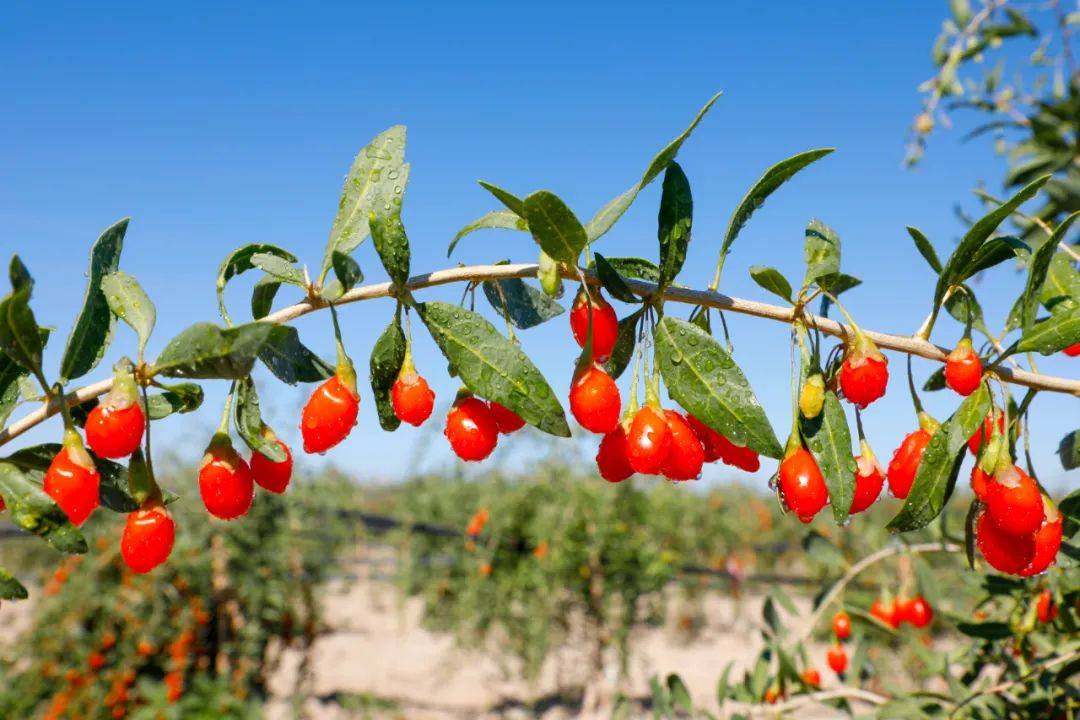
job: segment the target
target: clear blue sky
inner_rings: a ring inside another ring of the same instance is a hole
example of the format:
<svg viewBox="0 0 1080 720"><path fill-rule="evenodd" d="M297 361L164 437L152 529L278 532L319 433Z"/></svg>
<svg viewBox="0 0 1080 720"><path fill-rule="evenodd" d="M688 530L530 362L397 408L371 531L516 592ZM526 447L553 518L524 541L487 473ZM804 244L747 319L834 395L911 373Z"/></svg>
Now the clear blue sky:
<svg viewBox="0 0 1080 720"><path fill-rule="evenodd" d="M214 280L218 264L229 250L252 241L278 243L318 265L344 174L358 148L389 124L408 124L412 173L404 210L416 271L444 267L446 244L458 228L495 205L475 180L488 179L521 194L545 187L559 193L584 219L639 177L646 163L717 89L725 94L678 157L692 183L696 203L694 238L683 282L700 287L707 283L727 216L763 168L798 151L827 145L839 150L774 195L741 235L728 262L723 291L765 300L745 270L758 262L798 275L804 225L814 216L833 226L844 240L844 269L866 280L849 298L862 325L910 333L926 313L931 278L903 229L918 225L945 253L961 229L951 210L983 178L996 190L1002 167L984 145L960 145L958 132L937 138L919 172L901 168L904 131L919 106L915 88L930 72L929 47L948 7L943 3L782 3L546 3L541 6L501 3L143 4L23 3L8 8L0 34L3 170L0 174L0 248L19 252L38 279L35 306L40 322L58 325L54 361L83 290L87 248L100 230L123 215L133 216L122 266L149 287L159 311L153 352L189 322L216 318ZM438 464L449 460L442 438L407 428L389 436L377 430L368 389L358 430L332 457L364 480L400 477L416 454ZM738 356L782 437L786 431L788 379L786 326L732 317ZM884 462L914 420L902 380L903 358L894 356L891 396L865 414L870 438ZM597 248L606 254L655 256L657 182ZM525 346L557 389L567 387L576 349L561 318L524 336ZM1033 429L1036 459L1045 480L1059 486L1067 481L1052 453L1076 402L1045 397ZM490 231L467 238L454 259L465 262L535 259L535 246L524 234ZM197 455L219 410L220 382L197 419L171 419L161 429L159 446ZM386 301L346 309L344 330L360 368L392 307ZM295 412L305 393L261 383L281 435L296 441ZM999 270L980 291L989 316L1001 319L1020 279ZM429 339L418 336L418 362L445 403L455 390ZM320 315L299 326L308 345L330 355L329 318ZM369 243L356 254L370 280L383 276ZM228 295L235 316L246 312L250 280ZM928 404L939 417L949 414L956 397L938 393ZM1054 358L1042 369L1076 376L1078 365ZM952 343L959 330L945 321L936 340ZM52 426L30 437L39 442L59 434ZM130 334L122 329L119 350L130 351ZM459 288L424 295L456 299Z"/></svg>

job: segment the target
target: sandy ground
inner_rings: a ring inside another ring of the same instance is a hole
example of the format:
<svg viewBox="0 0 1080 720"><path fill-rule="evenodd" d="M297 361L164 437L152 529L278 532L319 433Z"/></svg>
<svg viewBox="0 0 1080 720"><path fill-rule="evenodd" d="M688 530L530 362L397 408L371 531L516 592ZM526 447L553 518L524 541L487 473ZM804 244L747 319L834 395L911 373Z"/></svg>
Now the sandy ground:
<svg viewBox="0 0 1080 720"><path fill-rule="evenodd" d="M529 684L508 675L491 654L459 649L448 635L430 633L421 626L421 605L415 598L402 603L394 587L385 581L365 577L364 568L357 568L360 577L354 582L333 584L325 598L326 622L332 630L315 643L312 661L311 698L303 708L312 720L344 720L348 718L404 718L422 720L533 718L560 720L578 716L571 705L553 701L586 677L582 648L568 648L549 658L536 682ZM696 621L703 623L691 642L675 629L680 613L674 611L666 627L640 630L634 639L628 683L624 688L632 697L647 698L650 677L677 672L688 685L696 705L717 713L715 690L720 673L729 662L735 661L734 679L753 663L762 646L760 627L762 597L751 594L739 601L714 592L697 607ZM294 686L300 653L287 652L270 685L275 697L268 707L269 720L287 720L297 716L288 699ZM343 694L361 695L386 701L390 707L345 711L336 700ZM804 709L798 717L833 717L826 712L812 715ZM827 687L832 678L822 662L822 674ZM811 656L824 658L824 648L814 648Z"/></svg>

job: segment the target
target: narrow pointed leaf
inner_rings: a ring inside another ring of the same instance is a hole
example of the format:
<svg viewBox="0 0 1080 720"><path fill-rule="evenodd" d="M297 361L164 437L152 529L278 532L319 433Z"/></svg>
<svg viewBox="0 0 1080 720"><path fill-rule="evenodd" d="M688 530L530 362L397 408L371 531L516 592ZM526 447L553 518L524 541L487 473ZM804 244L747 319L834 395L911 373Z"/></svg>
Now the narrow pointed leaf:
<svg viewBox="0 0 1080 720"><path fill-rule="evenodd" d="M332 255L332 264L335 275L341 286L344 291L350 290L358 283L363 281L363 273L358 262L349 255L336 251Z"/></svg>
<svg viewBox="0 0 1080 720"><path fill-rule="evenodd" d="M588 238L583 227L575 215L558 196L548 191L539 191L528 196L524 201L525 219L535 240L542 250L555 260L575 265L582 250L588 242Z"/></svg>
<svg viewBox="0 0 1080 720"><path fill-rule="evenodd" d="M60 372L62 383L83 376L99 363L110 343L115 322L101 286L101 280L107 274L117 270L129 219L124 218L104 231L91 248L87 285L82 306L74 324L61 361Z"/></svg>
<svg viewBox="0 0 1080 720"><path fill-rule="evenodd" d="M274 299L281 285L277 280L270 276L263 276L256 284L253 290L251 302L251 307L253 319L258 320L265 317L270 313Z"/></svg>
<svg viewBox="0 0 1080 720"><path fill-rule="evenodd" d="M692 231L693 200L689 182L678 163L672 161L665 170L658 220L658 237L660 248L660 278L659 283L662 289L669 285L676 277L683 267Z"/></svg>
<svg viewBox="0 0 1080 720"><path fill-rule="evenodd" d="M774 294L788 302L793 304L793 290L790 283L778 269L766 266L757 265L749 267L749 273L752 279L761 287L769 292Z"/></svg>
<svg viewBox="0 0 1080 720"><path fill-rule="evenodd" d="M990 408L990 398L985 383L963 401L957 411L935 431L925 449L909 494L900 511L887 526L891 532L906 532L924 527L939 515L953 490L968 440L983 423Z"/></svg>
<svg viewBox="0 0 1080 720"><path fill-rule="evenodd" d="M39 327L29 306L30 287L25 286L6 297L0 302L0 351L21 367L32 373L40 373L44 341L47 336Z"/></svg>
<svg viewBox="0 0 1080 720"><path fill-rule="evenodd" d="M1063 437L1059 444L1057 452L1061 461L1062 465L1065 470L1071 470L1080 467L1080 430L1074 430Z"/></svg>
<svg viewBox="0 0 1080 720"><path fill-rule="evenodd" d="M17 466L4 460L0 460L0 494L4 498L8 508L7 517L17 526L42 538L52 547L60 552L80 554L87 552L87 543L80 531L68 521L64 513L40 487L36 484Z"/></svg>
<svg viewBox="0 0 1080 720"><path fill-rule="evenodd" d="M0 352L0 428L3 428L8 417L20 400L20 380L28 375L29 371L17 363L2 352Z"/></svg>
<svg viewBox="0 0 1080 720"><path fill-rule="evenodd" d="M676 157L683 144L721 95L717 93L701 108L687 128L667 145L651 160L642 177L636 184L603 206L589 222L586 227L589 242L594 241L607 232L632 204L642 189L651 183Z"/></svg>
<svg viewBox="0 0 1080 720"><path fill-rule="evenodd" d="M380 191L375 194L375 202L369 218L370 230L375 246L383 265L392 281L399 287L403 287L409 278L411 256L409 242L401 218L402 192L386 194ZM401 169L401 184L394 187L403 189L409 173L409 164L404 164Z"/></svg>
<svg viewBox="0 0 1080 720"><path fill-rule="evenodd" d="M856 466L852 453L852 443L848 423L842 406L835 393L830 390L825 392L822 409L818 416L812 419L800 417L800 429L809 450L815 459L826 483L834 519L837 524L842 524L847 520L854 493Z"/></svg>
<svg viewBox="0 0 1080 720"><path fill-rule="evenodd" d="M406 355L406 338L398 318L396 316L381 334L373 347L370 359L370 372L369 376L380 424L383 430L394 431L400 426L400 421L393 409L391 398L391 389L400 371Z"/></svg>
<svg viewBox="0 0 1080 720"><path fill-rule="evenodd" d="M497 199L513 214L520 217L524 215L524 205L522 199L500 187L485 181L479 181L480 185L489 192Z"/></svg>
<svg viewBox="0 0 1080 720"><path fill-rule="evenodd" d="M804 152L788 158L768 168L754 184L737 206L730 219L721 246L721 255L726 255L734 241L751 216L764 202L766 198L797 173L814 162L832 152L834 148L823 148Z"/></svg>
<svg viewBox="0 0 1080 720"><path fill-rule="evenodd" d="M1053 313L1047 318L1037 322L1022 336L1017 345L1017 352L1026 352L1035 351L1047 356L1080 342L1080 305L1070 309L1066 309Z"/></svg>
<svg viewBox="0 0 1080 720"><path fill-rule="evenodd" d="M634 294L627 285L620 273L599 253L595 253L594 259L597 276L605 290L613 297L623 302L635 304L642 302L642 298Z"/></svg>
<svg viewBox="0 0 1080 720"><path fill-rule="evenodd" d="M605 260L612 269L625 278L634 278L656 283L659 279L660 273L659 267L653 262L643 258L631 257L613 257L605 256Z"/></svg>
<svg viewBox="0 0 1080 720"><path fill-rule="evenodd" d="M224 329L211 323L201 322L187 328L169 342L154 364L154 372L167 376L200 379L241 379L249 374L256 358L268 340L275 326L269 323L257 322Z"/></svg>
<svg viewBox="0 0 1080 720"><path fill-rule="evenodd" d="M494 281L485 281L482 286L485 296L494 309L502 316L508 318L513 325L520 329L530 329L564 313L564 308L545 294L523 280L516 278Z"/></svg>
<svg viewBox="0 0 1080 720"><path fill-rule="evenodd" d="M102 277L102 286L110 309L114 315L129 325L137 333L140 356L145 348L156 321L156 308L135 278L121 271L116 271Z"/></svg>
<svg viewBox="0 0 1080 720"><path fill-rule="evenodd" d="M528 224L523 218L507 210L498 210L489 212L460 229L455 235L448 247L447 257L451 256L459 241L467 235L482 229L505 229L523 231L528 231Z"/></svg>
<svg viewBox="0 0 1080 720"><path fill-rule="evenodd" d="M1046 280L1050 265L1058 245L1063 239L1080 212L1071 214L1055 228L1053 233L1032 255L1028 269L1028 275L1021 301L1022 305L1021 326L1025 332L1031 329L1034 324L1039 304L1039 293Z"/></svg>
<svg viewBox="0 0 1080 720"><path fill-rule="evenodd" d="M234 412L234 422L237 432L246 445L254 452L258 452L272 462L277 463L283 462L286 458L285 452L278 443L265 437L263 433L264 424L261 415L259 399L253 380L249 376L239 380L236 384L236 390Z"/></svg>
<svg viewBox="0 0 1080 720"><path fill-rule="evenodd" d="M911 226L907 226L907 231L912 238L919 252L934 272L940 274L943 268L941 261L935 249L929 239L919 230Z"/></svg>
<svg viewBox="0 0 1080 720"><path fill-rule="evenodd" d="M192 412L200 407L204 398L204 393L201 387L193 383L179 383L157 393L150 393L147 398L147 415L152 420L160 420L172 414L182 414Z"/></svg>
<svg viewBox="0 0 1080 720"><path fill-rule="evenodd" d="M562 437L571 436L564 412L555 394L540 372L519 347L500 334L492 324L476 313L443 302L429 302L419 305L419 314L438 345L466 387L483 398L497 402L514 411L528 423L547 433Z"/></svg>
<svg viewBox="0 0 1080 720"><path fill-rule="evenodd" d="M738 445L748 446L760 454L779 459L783 451L765 414L745 377L731 357L714 338L695 325L666 315L656 326L655 333L657 360L670 396L687 411Z"/></svg>
<svg viewBox="0 0 1080 720"><path fill-rule="evenodd" d="M266 253L254 253L251 258L251 263L279 282L293 285L305 288L306 284L303 272L290 261L276 254Z"/></svg>
<svg viewBox="0 0 1080 720"><path fill-rule="evenodd" d="M9 277L13 291L18 291L24 288L28 288L32 289L34 281L28 269L22 261L17 255L13 255L9 265Z"/></svg>
<svg viewBox="0 0 1080 720"><path fill-rule="evenodd" d="M335 371L334 367L318 356L302 343L296 328L288 326L272 326L264 345L258 350L258 357L279 380L288 384L320 382L332 376Z"/></svg>
<svg viewBox="0 0 1080 720"><path fill-rule="evenodd" d="M609 358L604 364L604 368L612 378L617 379L621 376L629 364L636 346L638 331L637 324L644 310L640 309L619 320L616 342Z"/></svg>
<svg viewBox="0 0 1080 720"><path fill-rule="evenodd" d="M256 255L274 255L289 263L295 263L298 259L287 251L274 245L264 244L249 244L232 251L223 261L219 269L216 284L216 289L220 313L224 319L229 319L224 300L224 293L227 283L234 277L256 267L251 260ZM274 289L269 298L272 302L273 295L280 283L275 279L268 279L264 277L259 283L263 285L273 283ZM263 312L258 318L267 313Z"/></svg>
<svg viewBox="0 0 1080 720"><path fill-rule="evenodd" d="M808 286L820 277L827 276L833 276L839 273L841 253L841 246L840 239L834 230L820 221L815 219L810 222L805 231L804 250L804 257L806 265L806 272L804 280L804 287Z"/></svg>
<svg viewBox="0 0 1080 720"><path fill-rule="evenodd" d="M369 221L371 211L375 209L376 196L393 197L395 185L403 190L404 186L401 176L401 167L404 162L406 139L406 127L399 125L390 128L378 135L358 153L345 180L336 217L332 225L320 275L324 276L330 269L334 251L350 254L370 234Z"/></svg>

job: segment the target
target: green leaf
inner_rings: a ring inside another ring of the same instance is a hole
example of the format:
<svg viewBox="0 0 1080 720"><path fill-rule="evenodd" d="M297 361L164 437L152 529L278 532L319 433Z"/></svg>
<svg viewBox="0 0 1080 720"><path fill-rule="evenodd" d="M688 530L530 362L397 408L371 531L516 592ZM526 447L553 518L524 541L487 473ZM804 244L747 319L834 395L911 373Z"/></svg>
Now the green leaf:
<svg viewBox="0 0 1080 720"><path fill-rule="evenodd" d="M20 400L20 380L28 375L28 371L5 354L0 351L0 429L2 429L8 417Z"/></svg>
<svg viewBox="0 0 1080 720"><path fill-rule="evenodd" d="M634 257L605 257L607 264L620 275L625 278L634 278L656 283L659 279L660 271L656 264L646 259Z"/></svg>
<svg viewBox="0 0 1080 720"><path fill-rule="evenodd" d="M806 272L803 286L807 287L821 276L833 276L839 273L841 248L839 236L832 229L817 219L810 221L805 231L804 252L806 267Z"/></svg>
<svg viewBox="0 0 1080 720"><path fill-rule="evenodd" d="M263 432L264 424L261 415L259 399L253 379L249 376L237 381L235 391L234 422L237 432L246 445L254 452L258 452L272 462L277 463L283 462L286 458L285 452L278 443L266 437Z"/></svg>
<svg viewBox="0 0 1080 720"><path fill-rule="evenodd" d="M28 593L25 587L13 576L7 571L0 567L0 599L7 600L19 600L28 598Z"/></svg>
<svg viewBox="0 0 1080 720"><path fill-rule="evenodd" d="M30 287L25 287L5 297L0 303L0 350L12 360L31 373L40 374L45 335L39 327L29 306Z"/></svg>
<svg viewBox="0 0 1080 720"><path fill-rule="evenodd" d="M744 375L727 352L711 336L695 325L666 315L657 325L654 331L658 363L670 396L688 412L738 445L747 446L760 454L779 459L783 451L767 418Z"/></svg>
<svg viewBox="0 0 1080 720"><path fill-rule="evenodd" d="M989 337L990 333L986 325L982 309L976 298L972 289L969 285L962 285L963 291L954 292L945 297L944 305L948 313L959 322L965 325L970 321L973 327Z"/></svg>
<svg viewBox="0 0 1080 720"><path fill-rule="evenodd" d="M393 409L391 398L391 389L399 373L406 356L406 339L399 318L395 317L381 334L373 347L370 359L370 381L381 427L387 431L394 431L400 426L400 422Z"/></svg>
<svg viewBox="0 0 1080 720"><path fill-rule="evenodd" d="M991 406L991 401L986 385L982 385L964 400L954 414L935 431L925 449L909 494L899 513L891 520L887 527L891 532L906 532L924 527L939 515L952 492L968 440L982 424Z"/></svg>
<svg viewBox="0 0 1080 720"><path fill-rule="evenodd" d="M110 343L115 322L101 286L101 280L107 274L117 270L129 219L124 218L104 231L91 248L87 285L82 306L67 342L60 368L61 382L66 383L70 380L83 376L99 363Z"/></svg>
<svg viewBox="0 0 1080 720"><path fill-rule="evenodd" d="M594 257L597 276L603 287L613 297L623 302L634 304L642 302L642 298L634 294L618 271L599 253L595 253Z"/></svg>
<svg viewBox="0 0 1080 720"><path fill-rule="evenodd" d="M576 264L578 257L588 241L585 230L575 215L558 196L548 191L538 191L525 198L524 203L525 218L535 240L542 250L553 259L570 264Z"/></svg>
<svg viewBox="0 0 1080 720"><path fill-rule="evenodd" d="M1071 470L1080 467L1080 430L1075 430L1062 437L1057 452L1061 461L1062 465L1065 470Z"/></svg>
<svg viewBox="0 0 1080 720"><path fill-rule="evenodd" d="M1039 294L1039 300L1047 309L1054 311L1062 304L1080 305L1080 271L1073 267L1071 258L1066 252L1059 252L1054 254L1044 282Z"/></svg>
<svg viewBox="0 0 1080 720"><path fill-rule="evenodd" d="M90 456L100 476L100 485L99 498L102 505L115 512L126 513L138 509L138 504L128 492L128 469L113 461L101 458L90 452ZM7 462L21 470L37 486L42 485L46 471L55 457L63 447L57 443L46 443L20 449L1 462Z"/></svg>
<svg viewBox="0 0 1080 720"><path fill-rule="evenodd" d="M347 291L353 288L358 282L362 282L364 277L358 262L349 255L336 251L332 254L332 264L335 275L343 290Z"/></svg>
<svg viewBox="0 0 1080 720"><path fill-rule="evenodd" d="M298 260L294 255L276 246L267 244L249 244L235 250L226 256L219 269L216 286L219 310L224 320L229 318L225 305L224 292L227 283L234 277L255 267L251 259L256 255L274 255L290 263L294 263ZM259 285L266 286L272 284L273 288L266 302L267 312L255 312L255 301L253 297L253 311L256 317L263 317L268 311L269 305L280 284L275 278L264 278L259 281Z"/></svg>
<svg viewBox="0 0 1080 720"><path fill-rule="evenodd" d="M116 271L102 277L101 283L109 308L114 315L129 325L137 333L139 353L143 353L156 321L156 308L135 278L121 271Z"/></svg>
<svg viewBox="0 0 1080 720"><path fill-rule="evenodd" d="M935 273L940 274L943 268L942 264L934 247L927 237L920 230L908 225L907 230L915 243L917 249L928 264Z"/></svg>
<svg viewBox="0 0 1080 720"><path fill-rule="evenodd" d="M963 274L973 257L999 225L1021 205L1034 196L1051 176L1044 176L1030 183L1011 198L988 213L970 227L946 262L939 276L935 289L931 322L935 319L948 288L964 282L968 277Z"/></svg>
<svg viewBox="0 0 1080 720"><path fill-rule="evenodd" d="M1016 346L1017 352L1026 352L1035 351L1047 356L1064 349L1080 341L1080 305L1070 309L1066 309L1053 313L1046 319L1036 322L1031 329L1023 334Z"/></svg>
<svg viewBox="0 0 1080 720"><path fill-rule="evenodd" d="M682 269L691 237L692 227L693 202L689 181L679 165L672 160L665 172L658 219L658 237L660 248L660 278L659 283L661 291L671 283Z"/></svg>
<svg viewBox="0 0 1080 720"><path fill-rule="evenodd" d="M1001 263L1016 258L1023 258L1030 254L1030 247L1019 239L1009 236L1001 236L988 239L976 252L961 272L961 276L966 279L972 277Z"/></svg>
<svg viewBox="0 0 1080 720"><path fill-rule="evenodd" d="M528 329L541 324L563 313L564 308L538 289L518 278L494 281L485 281L482 286L485 296L494 309L502 316L508 318L513 325L520 329Z"/></svg>
<svg viewBox="0 0 1080 720"><path fill-rule="evenodd" d="M523 200L512 193L500 187L485 181L479 181L479 185L488 191L497 199L512 213L518 216L524 216Z"/></svg>
<svg viewBox="0 0 1080 720"><path fill-rule="evenodd" d="M956 624L957 630L966 635L972 637L989 640L998 640L1011 637L1013 633L1007 622L989 622L978 623L970 622L961 622Z"/></svg>
<svg viewBox="0 0 1080 720"><path fill-rule="evenodd" d="M618 379L628 366L633 355L638 335L637 324L644 311L640 309L619 320L616 341L610 356L604 364L604 368L613 379Z"/></svg>
<svg viewBox="0 0 1080 720"><path fill-rule="evenodd" d="M790 303L794 302L792 295L793 291L791 284L780 271L772 267L757 265L750 267L749 272L752 279L763 289L776 295Z"/></svg>
<svg viewBox="0 0 1080 720"><path fill-rule="evenodd" d="M507 210L499 210L489 212L461 228L455 235L447 249L447 257L451 256L454 250L462 238L476 231L484 229L505 229L523 231L528 231L528 224L523 218Z"/></svg>
<svg viewBox="0 0 1080 720"><path fill-rule="evenodd" d="M1058 245L1062 241L1071 225L1076 219L1080 212L1074 212L1058 225L1051 236L1034 252L1028 265L1028 276L1022 298L1021 326L1025 332L1029 331L1034 324L1039 303L1039 294L1046 280L1050 265Z"/></svg>
<svg viewBox="0 0 1080 720"><path fill-rule="evenodd" d="M87 552L87 543L80 531L68 521L66 515L37 484L33 483L20 468L9 462L0 460L0 493L5 499L8 509L8 518L17 526L42 538L52 547L60 552L80 554Z"/></svg>
<svg viewBox="0 0 1080 720"><path fill-rule="evenodd" d="M188 327L171 340L163 350L154 364L153 373L167 376L197 379L230 379L237 380L249 375L255 360L273 332L275 326L269 323L256 322L225 329L211 323L201 322Z"/></svg>
<svg viewBox="0 0 1080 720"><path fill-rule="evenodd" d="M932 372L924 383L922 390L930 392L943 390L946 386L946 382L944 372L944 364Z"/></svg>
<svg viewBox="0 0 1080 720"><path fill-rule="evenodd" d="M419 314L443 353L466 387L483 398L497 402L514 411L528 423L554 436L569 437L570 433L562 407L551 388L540 372L519 347L498 333L494 326L480 315L446 303L429 302L418 305Z"/></svg>
<svg viewBox="0 0 1080 720"><path fill-rule="evenodd" d="M374 202L369 218L370 230L377 252L389 276L396 286L403 288L410 275L410 251L409 242L401 218L403 192L409 176L409 164L403 164L399 170L400 176L393 189L382 188L373 195Z"/></svg>
<svg viewBox="0 0 1080 720"><path fill-rule="evenodd" d="M34 281L28 269L17 255L13 255L9 265L9 277L13 291L17 291L27 287L32 290Z"/></svg>
<svg viewBox="0 0 1080 720"><path fill-rule="evenodd" d="M377 136L358 153L346 178L339 203L338 211L332 226L319 277L325 277L331 266L334 251L349 254L358 247L369 234L370 213L374 210L379 196L393 198L395 186L403 190L404 182L401 177L406 141L406 127L399 125L390 128Z"/></svg>
<svg viewBox="0 0 1080 720"><path fill-rule="evenodd" d="M687 687L679 675L672 673L667 676L666 683L670 698L676 708L688 713L692 711L692 703L689 691Z"/></svg>
<svg viewBox="0 0 1080 720"><path fill-rule="evenodd" d="M258 350L258 357L279 380L288 384L320 382L332 376L336 369L314 353L301 342L296 327L283 326L272 326L264 345Z"/></svg>
<svg viewBox="0 0 1080 720"><path fill-rule="evenodd" d="M822 410L815 419L800 417L800 429L809 450L817 462L828 488L830 501L835 522L839 525L844 523L848 516L854 493L856 466L852 453L851 435L842 405L834 392L826 390Z"/></svg>
<svg viewBox="0 0 1080 720"><path fill-rule="evenodd" d="M640 181L602 207L588 223L586 229L589 242L593 242L610 230L615 223L626 211L634 201L642 189L652 182L676 157L683 144L714 104L722 93L717 93L701 108L688 127L657 154L647 167Z"/></svg>
<svg viewBox="0 0 1080 720"><path fill-rule="evenodd" d="M299 287L306 287L304 273L290 261L276 254L268 253L256 253L251 256L251 263L256 267L262 270L277 282L289 284Z"/></svg>
<svg viewBox="0 0 1080 720"><path fill-rule="evenodd" d="M180 383L170 386L159 393L151 394L147 396L147 415L152 420L160 420L172 414L183 414L191 412L201 407L204 397L203 388L193 383Z"/></svg>
<svg viewBox="0 0 1080 720"><path fill-rule="evenodd" d="M818 286L832 294L836 298L841 294L862 284L862 281L858 278L841 272L829 275L821 276L817 278L817 282ZM827 316L828 310L832 303L831 299L827 296L822 296L821 303L821 314Z"/></svg>
<svg viewBox="0 0 1080 720"><path fill-rule="evenodd" d="M267 316L271 311L273 301L282 284L270 276L264 276L254 285L251 303L251 307L253 319L259 320Z"/></svg>
<svg viewBox="0 0 1080 720"><path fill-rule="evenodd" d="M804 152L781 161L766 170L750 189L737 206L730 219L721 246L721 257L726 256L732 244L753 213L763 204L766 198L797 173L814 162L832 152L834 148L823 148Z"/></svg>

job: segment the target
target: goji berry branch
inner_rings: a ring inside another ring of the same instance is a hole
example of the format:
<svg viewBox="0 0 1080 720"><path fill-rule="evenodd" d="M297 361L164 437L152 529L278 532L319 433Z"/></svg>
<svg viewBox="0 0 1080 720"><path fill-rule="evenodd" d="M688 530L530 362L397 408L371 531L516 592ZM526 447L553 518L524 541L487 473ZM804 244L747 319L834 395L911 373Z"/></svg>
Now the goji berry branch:
<svg viewBox="0 0 1080 720"><path fill-rule="evenodd" d="M717 292L669 286L661 294L665 301L707 307L791 324L798 318L826 334L841 338L851 337L852 331L848 326L834 320L800 310L730 296ZM410 291L454 283L535 277L539 268L536 263L463 266L412 276L405 285ZM993 371L1002 381L1039 390L1080 396L1080 381L1000 366ZM862 333L882 348L941 362L945 361L949 350L917 337L891 334L864 329ZM59 412L61 403L53 399L0 431L0 447ZM393 283L381 282L354 288L343 294L334 304L338 305L395 296ZM313 312L329 307L329 303L306 300L270 313L261 321L283 324ZM111 377L68 393L65 397L68 405L76 405L107 393L112 387ZM647 298L657 293L656 283L624 277L627 287L636 294ZM565 268L563 276L571 281L578 278L579 268ZM595 273L587 272L583 275L590 284L601 284Z"/></svg>

